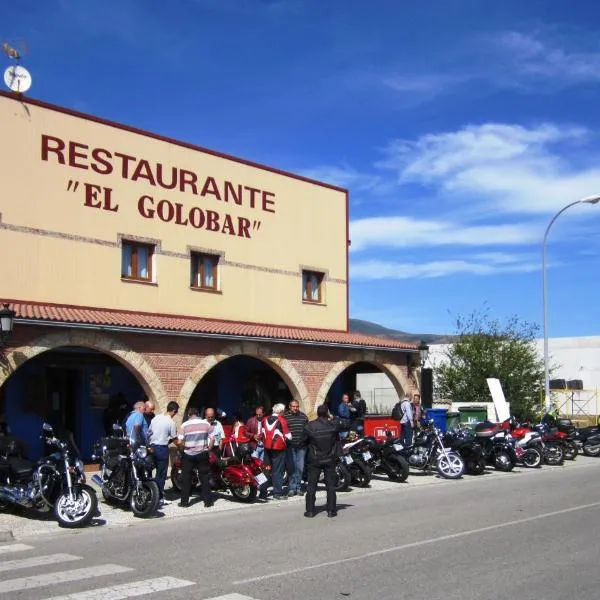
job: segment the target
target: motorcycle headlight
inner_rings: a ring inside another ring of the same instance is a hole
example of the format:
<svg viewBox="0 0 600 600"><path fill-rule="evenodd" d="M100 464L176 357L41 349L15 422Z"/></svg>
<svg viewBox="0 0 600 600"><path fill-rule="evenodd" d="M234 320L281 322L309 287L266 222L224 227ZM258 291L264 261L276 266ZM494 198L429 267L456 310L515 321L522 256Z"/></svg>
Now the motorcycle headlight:
<svg viewBox="0 0 600 600"><path fill-rule="evenodd" d="M80 473L84 473L84 464L82 460L80 459L76 459L75 461L75 465L79 471Z"/></svg>
<svg viewBox="0 0 600 600"><path fill-rule="evenodd" d="M136 456L139 458L144 459L148 456L148 451L146 447L144 446L140 446L136 451Z"/></svg>

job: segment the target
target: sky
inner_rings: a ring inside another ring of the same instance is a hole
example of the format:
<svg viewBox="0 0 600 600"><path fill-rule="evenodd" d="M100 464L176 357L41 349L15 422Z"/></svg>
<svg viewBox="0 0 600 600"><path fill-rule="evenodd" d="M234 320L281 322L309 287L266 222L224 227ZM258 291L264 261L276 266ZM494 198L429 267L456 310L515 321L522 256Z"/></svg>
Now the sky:
<svg viewBox="0 0 600 600"><path fill-rule="evenodd" d="M600 193L600 4L594 0L505 0L499 3L480 0L174 0L170 2L150 0L0 0L0 37L28 50L21 63L34 75L29 96L346 187L350 192L350 316L413 333L453 333L457 317L484 310L501 320L514 315L529 323L542 324L542 239L552 217L567 204ZM550 337L600 335L600 320L595 313L600 293L600 205L578 204L567 210L552 226L547 243L548 331Z"/></svg>

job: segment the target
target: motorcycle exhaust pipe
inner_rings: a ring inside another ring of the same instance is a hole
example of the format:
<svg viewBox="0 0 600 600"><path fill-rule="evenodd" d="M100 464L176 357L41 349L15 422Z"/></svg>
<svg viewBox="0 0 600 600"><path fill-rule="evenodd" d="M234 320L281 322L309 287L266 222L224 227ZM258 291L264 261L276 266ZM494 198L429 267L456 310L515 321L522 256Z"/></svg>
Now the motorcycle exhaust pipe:
<svg viewBox="0 0 600 600"><path fill-rule="evenodd" d="M104 482L101 477L97 474L95 474L91 476L91 480L97 485L101 488L104 486Z"/></svg>

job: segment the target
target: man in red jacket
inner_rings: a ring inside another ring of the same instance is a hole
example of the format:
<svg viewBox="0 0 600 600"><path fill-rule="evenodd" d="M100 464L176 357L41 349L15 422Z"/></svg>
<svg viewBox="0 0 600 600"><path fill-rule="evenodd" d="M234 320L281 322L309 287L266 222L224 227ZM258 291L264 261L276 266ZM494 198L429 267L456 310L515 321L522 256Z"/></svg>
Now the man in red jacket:
<svg viewBox="0 0 600 600"><path fill-rule="evenodd" d="M265 454L265 463L271 465L273 485L273 497L275 500L288 499L283 494L283 473L285 466L286 450L288 441L291 437L287 422L282 414L285 409L283 404L279 403L273 406L272 415L263 419L262 426L262 432Z"/></svg>

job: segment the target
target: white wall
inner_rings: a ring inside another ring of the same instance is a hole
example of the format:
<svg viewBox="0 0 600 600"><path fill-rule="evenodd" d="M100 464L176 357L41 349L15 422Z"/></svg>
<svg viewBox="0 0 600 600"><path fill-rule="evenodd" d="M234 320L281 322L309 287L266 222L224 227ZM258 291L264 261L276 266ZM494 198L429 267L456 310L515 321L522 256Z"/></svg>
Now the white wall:
<svg viewBox="0 0 600 600"><path fill-rule="evenodd" d="M389 377L384 373L360 373L356 375L356 389L360 391L362 396L366 401L368 412L386 414L390 414L393 407L399 399L395 389Z"/></svg>

